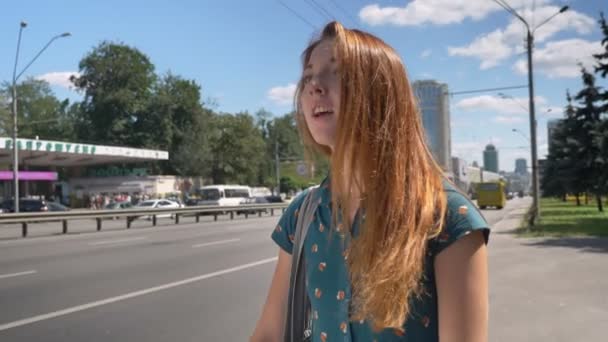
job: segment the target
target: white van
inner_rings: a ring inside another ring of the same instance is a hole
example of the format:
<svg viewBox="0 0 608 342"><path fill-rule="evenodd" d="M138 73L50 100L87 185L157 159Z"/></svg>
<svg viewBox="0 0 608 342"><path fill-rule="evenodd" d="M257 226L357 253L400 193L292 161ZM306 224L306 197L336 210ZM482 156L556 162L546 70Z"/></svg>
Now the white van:
<svg viewBox="0 0 608 342"><path fill-rule="evenodd" d="M202 205L237 206L246 199L252 196L251 188L249 186L235 185L210 185L199 188L197 192L200 199L197 204Z"/></svg>

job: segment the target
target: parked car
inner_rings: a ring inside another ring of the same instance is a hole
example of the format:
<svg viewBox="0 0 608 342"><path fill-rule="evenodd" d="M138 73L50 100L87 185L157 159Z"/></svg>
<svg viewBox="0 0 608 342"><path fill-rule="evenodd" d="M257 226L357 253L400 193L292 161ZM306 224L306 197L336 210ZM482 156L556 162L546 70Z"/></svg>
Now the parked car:
<svg viewBox="0 0 608 342"><path fill-rule="evenodd" d="M265 196L265 198L268 202L269 203L283 203L285 202L281 196L276 196L272 195L274 196Z"/></svg>
<svg viewBox="0 0 608 342"><path fill-rule="evenodd" d="M133 208L133 206L131 202L127 201L124 201L120 202L113 202L106 205L104 209L109 210L131 209Z"/></svg>
<svg viewBox="0 0 608 342"><path fill-rule="evenodd" d="M244 200L239 204L243 205L250 205L257 204L257 205L270 203L265 196L259 196L255 197L251 197ZM261 210L257 209L248 209L246 210L239 210L237 211L237 215L246 214L244 213L251 214L256 214L261 211L261 212L266 213L268 212L266 208Z"/></svg>
<svg viewBox="0 0 608 342"><path fill-rule="evenodd" d="M117 202L112 202L108 204L103 208L106 210L118 210L133 209L134 207L132 203L128 201L121 201ZM111 217L113 220L120 219L120 217Z"/></svg>
<svg viewBox="0 0 608 342"><path fill-rule="evenodd" d="M141 209L150 208L150 209L155 208L155 209L164 208L179 208L182 206L178 203L165 199L158 199L154 200L148 200L140 202L135 208ZM157 218L168 217L173 217L173 214L161 214L156 216ZM152 216L146 216L143 218L150 220L152 219Z"/></svg>
<svg viewBox="0 0 608 342"><path fill-rule="evenodd" d="M199 204L200 199L196 198L188 198L186 201L185 205L188 206L194 206L201 205L203 204Z"/></svg>
<svg viewBox="0 0 608 342"><path fill-rule="evenodd" d="M47 203L45 200L33 199L19 199L19 212L45 212L49 211L49 206L48 208ZM14 200L12 199L4 200L0 206L3 212L14 212Z"/></svg>
<svg viewBox="0 0 608 342"><path fill-rule="evenodd" d="M56 202L47 202L48 211L55 212L68 211L71 209L68 207L63 205L63 204Z"/></svg>

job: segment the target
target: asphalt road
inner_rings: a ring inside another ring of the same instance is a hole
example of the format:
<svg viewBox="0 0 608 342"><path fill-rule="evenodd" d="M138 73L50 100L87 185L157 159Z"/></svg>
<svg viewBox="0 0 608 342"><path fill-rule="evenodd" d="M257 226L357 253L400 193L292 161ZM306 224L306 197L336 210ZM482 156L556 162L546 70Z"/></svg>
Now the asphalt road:
<svg viewBox="0 0 608 342"><path fill-rule="evenodd" d="M115 229L96 233L6 240L0 241L0 341L213 341L246 341L253 328L266 295L276 260L277 248L269 237L278 217L266 217L199 223L185 223L151 228ZM499 222L515 208L530 203L516 198L503 211L485 210L484 214L492 226ZM494 254L508 260L504 250L491 250L490 259Z"/></svg>

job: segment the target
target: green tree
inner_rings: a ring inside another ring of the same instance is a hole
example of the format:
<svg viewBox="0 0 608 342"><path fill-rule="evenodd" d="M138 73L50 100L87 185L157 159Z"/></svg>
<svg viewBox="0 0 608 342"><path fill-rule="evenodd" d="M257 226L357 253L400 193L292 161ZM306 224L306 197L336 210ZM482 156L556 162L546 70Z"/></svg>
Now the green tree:
<svg viewBox="0 0 608 342"><path fill-rule="evenodd" d="M548 196L564 196L568 193L576 195L577 205L580 205L580 194L586 191L587 187L586 179L584 178L585 168L584 164L580 157L581 146L580 141L576 139L580 134L582 130L581 122L577 117L577 112L572 102L572 98L569 92L567 92L567 105L564 112L565 116L559 123L553 133L552 142L547 159L547 166L545 175L543 178L543 193Z"/></svg>
<svg viewBox="0 0 608 342"><path fill-rule="evenodd" d="M598 148L599 152L598 158L604 166L603 174L604 178L599 180L604 182L603 187L608 190L608 171L608 89L604 89L600 94L600 98L603 103L601 106L601 112L600 121L596 126L594 130L594 141ZM603 37L601 44L604 50L601 54L593 54L597 64L594 71L606 80L608 73L608 25L603 13L600 13L600 18L599 22Z"/></svg>
<svg viewBox="0 0 608 342"><path fill-rule="evenodd" d="M274 114L262 108L255 113L255 123L261 135L265 145L265 154L260 166L258 177L258 184L272 188L276 185L275 166L275 154L274 145L269 136Z"/></svg>
<svg viewBox="0 0 608 342"><path fill-rule="evenodd" d="M597 62L595 69L595 73L600 73L601 77L605 78L608 74L608 23L607 23L603 13L600 13L600 18L599 22L603 37L601 44L605 50L601 53L595 54L593 55Z"/></svg>
<svg viewBox="0 0 608 342"><path fill-rule="evenodd" d="M206 163L209 153L209 141L211 112L202 106L200 86L194 81L185 79L168 73L155 84L153 95L148 103L147 110L140 115L134 124L135 144L149 148L165 149L169 151L169 161L162 163L161 168L163 173L183 175L205 175Z"/></svg>
<svg viewBox="0 0 608 342"><path fill-rule="evenodd" d="M598 146L596 142L597 133L597 129L601 123L600 119L602 112L602 108L599 104L601 100L601 93L602 89L596 85L594 75L590 73L582 66L581 71L584 88L579 91L575 98L581 106L576 109L576 116L579 123L579 129L575 137L579 144L578 154L583 167L582 178L588 181L588 189L595 195L599 211L603 211L603 207L601 197L605 190L606 164L600 155Z"/></svg>
<svg viewBox="0 0 608 342"><path fill-rule="evenodd" d="M29 78L17 85L18 136L21 137L33 138L37 136L42 139L57 140L69 140L74 138L73 133L73 122L70 117L68 100L61 101L56 98L49 85L46 81ZM12 117L12 84L5 82L0 89L0 100L3 104L0 110L0 117L3 134L10 135L12 131L13 120Z"/></svg>
<svg viewBox="0 0 608 342"><path fill-rule="evenodd" d="M265 157L264 144L261 131L256 126L253 117L246 112L234 115L228 114L221 114L214 116L211 124L212 130L210 137L211 156L212 160L211 178L215 184L235 183L251 185L257 185L259 180L259 174L260 166Z"/></svg>
<svg viewBox="0 0 608 342"><path fill-rule="evenodd" d="M100 143L120 145L137 145L139 137L134 131L134 126L148 107L156 77L153 65L147 56L135 48L122 44L103 41L81 60L79 67L80 76L70 78L75 86L84 93L84 99L81 105L82 113L80 132L85 131L89 134L80 137Z"/></svg>

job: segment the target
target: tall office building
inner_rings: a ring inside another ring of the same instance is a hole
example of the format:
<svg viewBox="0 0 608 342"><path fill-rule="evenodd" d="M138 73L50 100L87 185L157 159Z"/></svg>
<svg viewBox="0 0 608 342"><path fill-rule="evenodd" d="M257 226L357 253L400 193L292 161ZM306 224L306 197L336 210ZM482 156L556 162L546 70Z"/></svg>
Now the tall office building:
<svg viewBox="0 0 608 342"><path fill-rule="evenodd" d="M421 112L423 125L425 130L429 146L435 159L442 168L446 171L451 171L451 139L448 84L440 83L434 80L422 80L413 82L413 90L418 100Z"/></svg>
<svg viewBox="0 0 608 342"><path fill-rule="evenodd" d="M498 152L493 144L488 144L485 149L483 153L484 165L484 170L490 171L493 172L498 173L499 169L498 162Z"/></svg>
<svg viewBox="0 0 608 342"><path fill-rule="evenodd" d="M515 173L521 175L523 175L527 173L527 160L523 158L519 158L515 160Z"/></svg>

